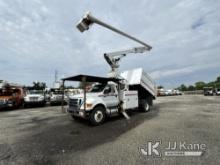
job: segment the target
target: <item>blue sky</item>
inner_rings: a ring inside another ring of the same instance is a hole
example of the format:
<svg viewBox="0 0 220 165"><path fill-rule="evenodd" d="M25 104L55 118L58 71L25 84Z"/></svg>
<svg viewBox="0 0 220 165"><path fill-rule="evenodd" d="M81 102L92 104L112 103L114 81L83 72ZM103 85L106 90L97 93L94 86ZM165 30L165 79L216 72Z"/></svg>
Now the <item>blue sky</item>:
<svg viewBox="0 0 220 165"><path fill-rule="evenodd" d="M134 0L123 0L119 1L113 0L106 1L100 0L25 0L0 0L0 71L1 69L0 79L16 82L28 85L35 81L45 81L50 87L54 80L54 73L57 69L59 78L77 74L89 74L103 76L109 71L109 67L103 57L103 53L118 50L125 49L140 45L99 26L95 25L88 31L82 34L74 27L83 14L89 10L95 16L131 34L153 46L153 50L146 54L129 56L121 61L121 70L143 67L145 71L155 79L157 83L169 87L174 87L183 83L190 84L200 80L207 81L213 80L220 75L220 1L214 0L171 0L167 1L161 0L139 0L138 2Z"/></svg>

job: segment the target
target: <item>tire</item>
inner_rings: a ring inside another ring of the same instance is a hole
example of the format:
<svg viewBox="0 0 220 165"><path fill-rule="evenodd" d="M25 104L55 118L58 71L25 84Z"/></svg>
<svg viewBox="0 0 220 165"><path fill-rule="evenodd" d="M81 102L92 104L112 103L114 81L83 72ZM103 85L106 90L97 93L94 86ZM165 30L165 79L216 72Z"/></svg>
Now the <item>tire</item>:
<svg viewBox="0 0 220 165"><path fill-rule="evenodd" d="M19 102L19 108L23 108L24 102L24 100L21 100L20 104Z"/></svg>
<svg viewBox="0 0 220 165"><path fill-rule="evenodd" d="M72 115L70 116L75 120L79 119L79 117Z"/></svg>
<svg viewBox="0 0 220 165"><path fill-rule="evenodd" d="M143 112L149 112L151 107L151 106L148 100L144 100L143 102L143 99L139 107L139 109Z"/></svg>
<svg viewBox="0 0 220 165"><path fill-rule="evenodd" d="M97 108L96 106L90 114L89 117L90 123L94 126L100 125L104 122L106 117L105 108L101 106L97 106Z"/></svg>
<svg viewBox="0 0 220 165"><path fill-rule="evenodd" d="M42 107L44 107L46 104L46 102L43 102L39 105Z"/></svg>
<svg viewBox="0 0 220 165"><path fill-rule="evenodd" d="M23 108L27 108L27 104L23 103Z"/></svg>

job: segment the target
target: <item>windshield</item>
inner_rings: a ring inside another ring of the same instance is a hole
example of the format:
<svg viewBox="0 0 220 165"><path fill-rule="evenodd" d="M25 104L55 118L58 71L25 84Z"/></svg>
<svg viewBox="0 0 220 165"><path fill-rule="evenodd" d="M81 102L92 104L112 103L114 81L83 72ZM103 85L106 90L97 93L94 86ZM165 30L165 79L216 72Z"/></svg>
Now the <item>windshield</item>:
<svg viewBox="0 0 220 165"><path fill-rule="evenodd" d="M11 96L13 93L13 91L9 90L0 90L0 96Z"/></svg>
<svg viewBox="0 0 220 165"><path fill-rule="evenodd" d="M61 91L53 91L52 94L58 95L62 95L64 93Z"/></svg>
<svg viewBox="0 0 220 165"><path fill-rule="evenodd" d="M91 93L96 92L102 92L104 89L106 85L107 84L97 84L93 86L89 92L93 92Z"/></svg>
<svg viewBox="0 0 220 165"><path fill-rule="evenodd" d="M42 94L45 93L41 90L29 90L28 89L27 94Z"/></svg>

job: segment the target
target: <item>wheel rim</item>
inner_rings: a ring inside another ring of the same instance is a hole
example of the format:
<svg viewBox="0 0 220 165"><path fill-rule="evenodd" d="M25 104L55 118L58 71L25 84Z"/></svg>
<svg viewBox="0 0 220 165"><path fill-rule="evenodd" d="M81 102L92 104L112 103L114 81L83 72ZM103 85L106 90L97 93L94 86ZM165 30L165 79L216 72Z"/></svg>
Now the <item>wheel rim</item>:
<svg viewBox="0 0 220 165"><path fill-rule="evenodd" d="M148 103L146 103L145 110L145 111L149 111L149 107L150 107Z"/></svg>
<svg viewBox="0 0 220 165"><path fill-rule="evenodd" d="M101 122L103 118L103 114L102 111L96 111L94 115L94 118L96 122Z"/></svg>

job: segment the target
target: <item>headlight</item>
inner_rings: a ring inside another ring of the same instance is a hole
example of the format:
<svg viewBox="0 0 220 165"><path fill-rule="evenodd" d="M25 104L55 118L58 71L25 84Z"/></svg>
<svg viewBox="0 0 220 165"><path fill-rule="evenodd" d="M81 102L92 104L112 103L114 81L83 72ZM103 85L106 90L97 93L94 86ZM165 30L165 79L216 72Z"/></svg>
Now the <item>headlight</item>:
<svg viewBox="0 0 220 165"><path fill-rule="evenodd" d="M44 96L40 96L39 99L40 100L44 100Z"/></svg>
<svg viewBox="0 0 220 165"><path fill-rule="evenodd" d="M14 102L10 99L6 101L8 102L7 103L11 104L12 103Z"/></svg>
<svg viewBox="0 0 220 165"><path fill-rule="evenodd" d="M29 100L29 98L25 96L24 99L25 101Z"/></svg>
<svg viewBox="0 0 220 165"><path fill-rule="evenodd" d="M6 99L2 99L1 102L5 104L8 100Z"/></svg>
<svg viewBox="0 0 220 165"><path fill-rule="evenodd" d="M92 108L93 104L91 103L86 103L86 110L88 107L88 109Z"/></svg>
<svg viewBox="0 0 220 165"><path fill-rule="evenodd" d="M55 100L55 96L52 95L50 98L53 100L54 98Z"/></svg>

